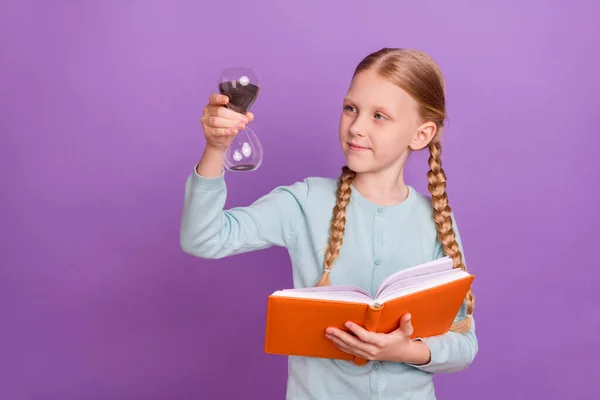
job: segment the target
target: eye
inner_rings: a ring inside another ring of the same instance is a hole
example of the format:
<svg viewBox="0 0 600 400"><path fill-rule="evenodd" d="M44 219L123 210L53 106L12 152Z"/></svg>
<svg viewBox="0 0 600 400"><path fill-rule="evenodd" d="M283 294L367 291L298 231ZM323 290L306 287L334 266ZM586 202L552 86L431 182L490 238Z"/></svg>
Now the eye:
<svg viewBox="0 0 600 400"><path fill-rule="evenodd" d="M379 113L376 113L375 115L375 119L379 119L382 120L387 118L383 115L384 114Z"/></svg>
<svg viewBox="0 0 600 400"><path fill-rule="evenodd" d="M355 111L355 107L351 105L345 105L344 108L344 110L349 112L353 112Z"/></svg>

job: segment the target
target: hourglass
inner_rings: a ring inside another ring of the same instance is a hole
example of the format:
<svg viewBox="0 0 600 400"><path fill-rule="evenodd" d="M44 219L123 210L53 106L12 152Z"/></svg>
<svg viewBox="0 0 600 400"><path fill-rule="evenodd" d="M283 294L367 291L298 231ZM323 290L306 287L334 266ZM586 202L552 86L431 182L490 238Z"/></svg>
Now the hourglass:
<svg viewBox="0 0 600 400"><path fill-rule="evenodd" d="M248 111L255 101L258 96L260 89L260 82L257 72L250 68L237 67L239 68L227 68L221 72L219 83L219 89L220 93L228 97L229 101L227 107L239 113L244 114ZM263 152L262 146L257 136L252 129L247 127L239 131L225 151L224 158L224 166L231 171L249 171L256 170L262 162Z"/></svg>

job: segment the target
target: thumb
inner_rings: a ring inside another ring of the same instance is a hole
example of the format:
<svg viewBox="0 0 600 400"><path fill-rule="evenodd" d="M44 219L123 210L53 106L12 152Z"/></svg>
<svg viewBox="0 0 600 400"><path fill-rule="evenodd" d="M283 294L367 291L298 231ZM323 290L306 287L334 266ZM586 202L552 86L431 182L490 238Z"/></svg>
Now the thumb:
<svg viewBox="0 0 600 400"><path fill-rule="evenodd" d="M411 314L407 313L402 316L402 317L400 321L400 326L398 330L405 334L405 335L410 337L413 333L414 330L412 324L412 318Z"/></svg>

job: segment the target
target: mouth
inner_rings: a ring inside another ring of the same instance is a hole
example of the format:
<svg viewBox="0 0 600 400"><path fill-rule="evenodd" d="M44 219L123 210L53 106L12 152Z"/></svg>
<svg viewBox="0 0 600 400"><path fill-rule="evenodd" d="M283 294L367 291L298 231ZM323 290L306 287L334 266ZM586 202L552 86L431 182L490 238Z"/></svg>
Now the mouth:
<svg viewBox="0 0 600 400"><path fill-rule="evenodd" d="M370 148L362 146L356 145L357 144L348 143L350 150L355 151L363 151L370 150Z"/></svg>

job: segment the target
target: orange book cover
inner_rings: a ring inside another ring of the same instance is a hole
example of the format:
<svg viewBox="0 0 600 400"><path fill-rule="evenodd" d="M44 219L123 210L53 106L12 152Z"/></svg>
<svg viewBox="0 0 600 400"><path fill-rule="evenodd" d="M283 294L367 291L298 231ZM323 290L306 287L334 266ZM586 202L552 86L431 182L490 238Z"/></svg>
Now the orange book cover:
<svg viewBox="0 0 600 400"><path fill-rule="evenodd" d="M452 260L447 256L433 261L403 270L385 279L382 283L376 296L372 297L364 290L350 286L334 286L315 288L288 289L275 292L268 297L265 336L265 352L271 354L292 355L350 360L358 364L365 364L366 360L359 359L338 349L325 335L326 328L335 327L350 332L344 325L348 320L356 323L368 330L380 333L388 333L398 328L401 316L409 311L412 316L413 338L435 336L448 332L472 283L474 276L462 270L453 268Z"/></svg>

